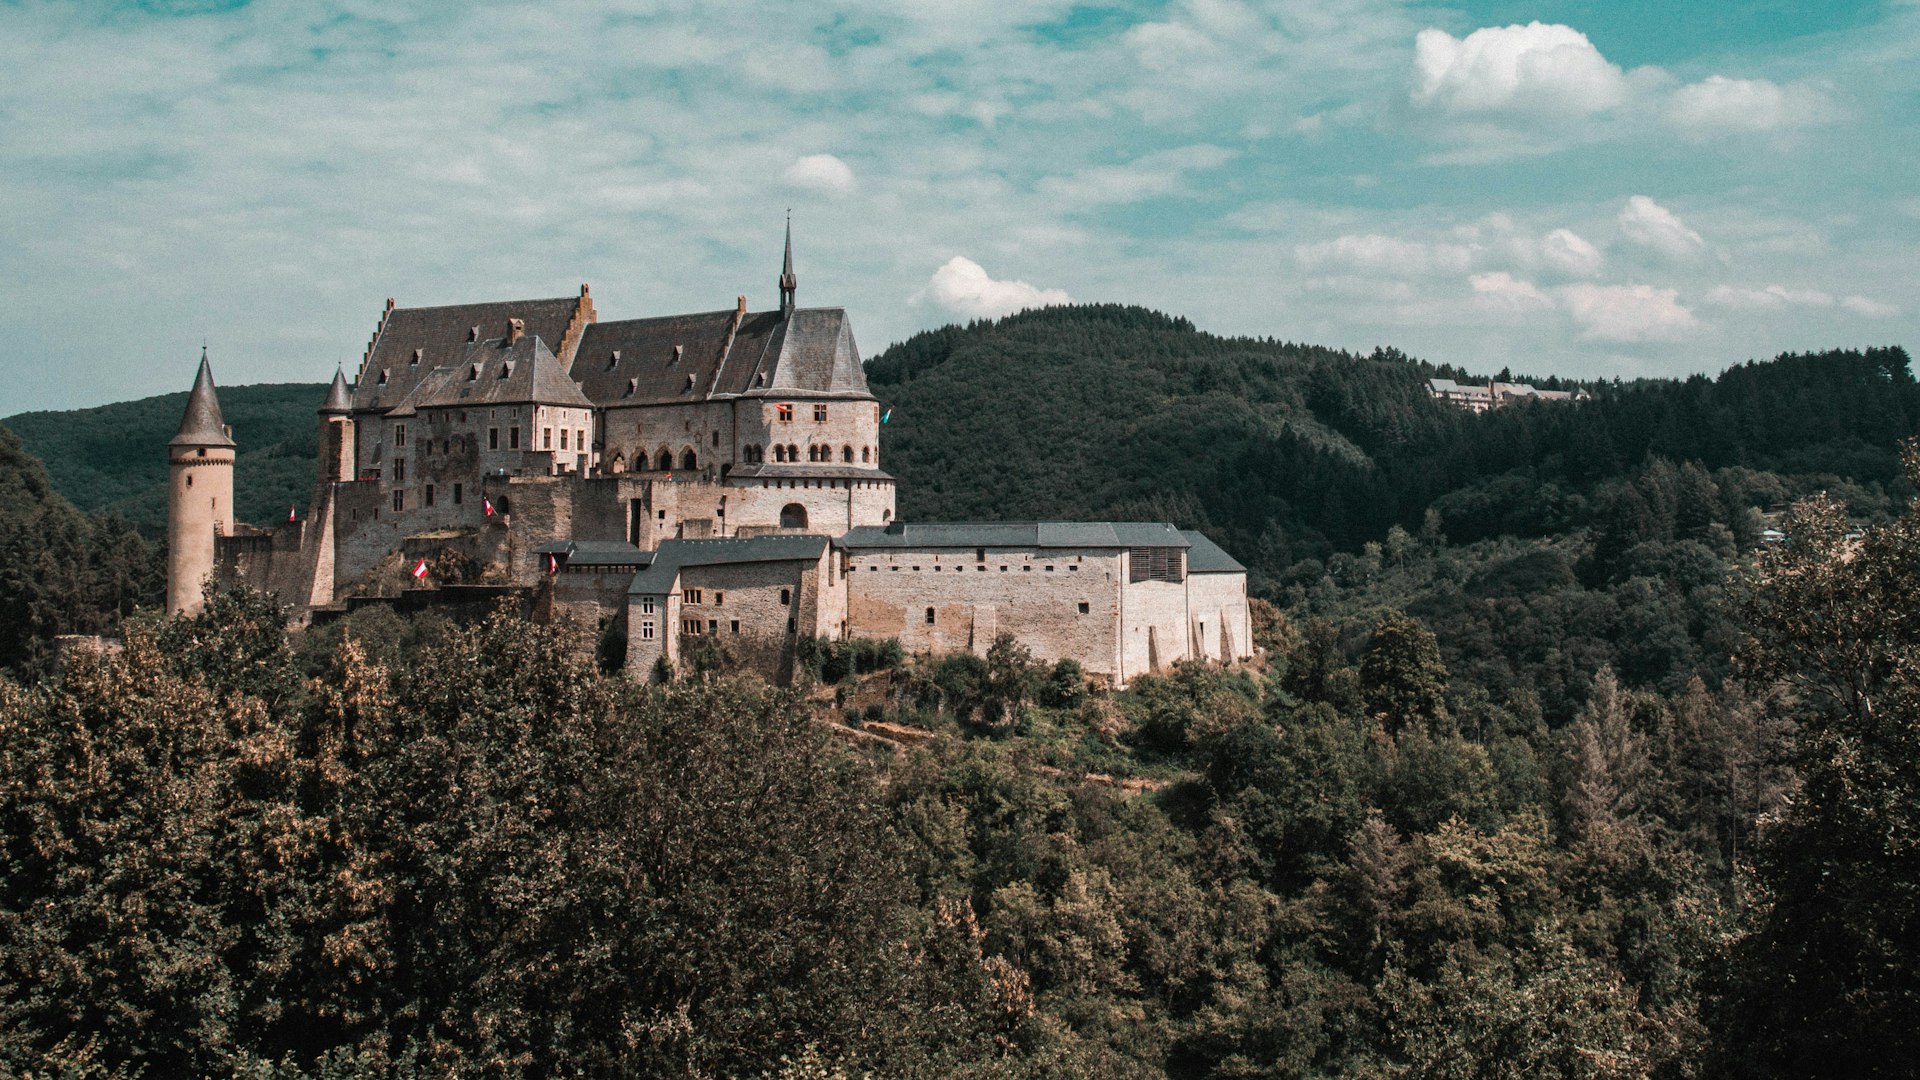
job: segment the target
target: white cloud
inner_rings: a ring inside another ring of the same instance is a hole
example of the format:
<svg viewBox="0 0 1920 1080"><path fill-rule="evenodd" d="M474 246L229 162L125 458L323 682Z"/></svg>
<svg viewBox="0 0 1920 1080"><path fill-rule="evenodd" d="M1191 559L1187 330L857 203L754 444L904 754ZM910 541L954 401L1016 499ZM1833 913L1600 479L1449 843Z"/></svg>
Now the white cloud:
<svg viewBox="0 0 1920 1080"><path fill-rule="evenodd" d="M1589 340L1621 342L1673 341L1683 337L1698 324L1690 310L1678 302L1676 290L1642 285L1601 285L1580 283L1561 287L1557 292L1570 315Z"/></svg>
<svg viewBox="0 0 1920 1080"><path fill-rule="evenodd" d="M854 173L843 161L834 155L822 153L801 157L786 169L783 176L788 183L797 187L833 194L844 194L852 191L855 185Z"/></svg>
<svg viewBox="0 0 1920 1080"><path fill-rule="evenodd" d="M1864 316L1879 318L1899 315L1899 309L1895 306L1860 296L1849 296L1841 299L1841 305L1848 310Z"/></svg>
<svg viewBox="0 0 1920 1080"><path fill-rule="evenodd" d="M1789 306L1831 307L1837 302L1832 295L1818 290L1794 290L1778 285L1756 288L1721 285L1710 290L1704 298L1705 302L1717 306L1744 310L1779 308Z"/></svg>
<svg viewBox="0 0 1920 1080"><path fill-rule="evenodd" d="M1699 254L1705 247L1704 239L1674 214L1647 196L1635 195L1630 197L1618 216L1618 224L1628 240L1675 260L1686 260Z"/></svg>
<svg viewBox="0 0 1920 1080"><path fill-rule="evenodd" d="M1237 156L1234 151L1210 144L1195 144L1149 154L1123 165L1095 166L1071 175L1044 178L1038 186L1042 193L1076 204L1116 204L1175 194L1183 189L1189 172L1218 168Z"/></svg>
<svg viewBox="0 0 1920 1080"><path fill-rule="evenodd" d="M1467 245L1423 242L1379 234L1341 235L1333 240L1296 246L1295 258L1306 269L1341 268L1395 276L1461 272L1469 267L1475 251Z"/></svg>
<svg viewBox="0 0 1920 1080"><path fill-rule="evenodd" d="M1720 132L1761 132L1806 126L1830 119L1837 113L1825 88L1816 84L1800 83L1782 86L1764 79L1737 79L1716 75L1678 89L1667 104L1666 117L1670 123L1694 135L1705 135Z"/></svg>
<svg viewBox="0 0 1920 1080"><path fill-rule="evenodd" d="M1066 291L1055 288L1038 288L1022 280L995 280L978 264L963 256L955 256L934 272L925 289L914 297L915 302L925 299L954 314L971 318L992 318L1031 308L1072 303Z"/></svg>
<svg viewBox="0 0 1920 1080"><path fill-rule="evenodd" d="M1472 275L1469 282L1475 294L1475 305L1483 310L1517 313L1543 310L1554 307L1554 300L1530 282L1516 279L1503 270Z"/></svg>
<svg viewBox="0 0 1920 1080"><path fill-rule="evenodd" d="M1601 55L1584 34L1566 25L1534 23L1480 29L1459 40L1441 30L1428 28L1416 35L1412 102L1417 106L1454 114L1523 113L1555 115L1585 115L1616 107L1626 100L1631 89L1627 75Z"/></svg>
<svg viewBox="0 0 1920 1080"><path fill-rule="evenodd" d="M1570 229L1558 228L1539 238L1517 237L1509 242L1508 249L1517 262L1524 266L1545 268L1567 277L1590 277L1600 273L1606 258L1593 244Z"/></svg>

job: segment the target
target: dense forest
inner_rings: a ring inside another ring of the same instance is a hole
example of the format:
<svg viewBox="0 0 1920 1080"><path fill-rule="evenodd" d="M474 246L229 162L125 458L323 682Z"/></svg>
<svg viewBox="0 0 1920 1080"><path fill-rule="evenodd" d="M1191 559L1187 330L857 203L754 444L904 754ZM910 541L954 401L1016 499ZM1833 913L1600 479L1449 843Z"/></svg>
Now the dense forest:
<svg viewBox="0 0 1920 1080"><path fill-rule="evenodd" d="M110 512L150 540L163 540L166 526L166 443L178 429L188 395L182 392L80 410L22 413L2 421L44 465L59 492L84 512ZM222 412L237 441L235 500L240 520L269 526L285 518L291 505L306 513L316 475L317 409L326 394L327 384L265 384L219 388ZM191 384L191 374L183 367L182 384Z"/></svg>
<svg viewBox="0 0 1920 1080"><path fill-rule="evenodd" d="M368 1076L969 1077L1906 1077L1920 1050L1920 620L1920 512L1902 442L1920 432L1920 395L1901 349L1782 357L1688 380L1592 385L1593 401L1466 414L1428 400L1417 361L1210 335L1141 309L1088 306L924 333L870 361L904 518L1160 517L1208 530L1254 570L1261 662L1239 671L1184 667L1117 692L1090 686L1072 662L1042 666L1009 636L983 656L902 656L896 643L810 643L798 687L781 691L731 675L720 652L660 688L599 672L563 629L365 611L306 634L287 633L264 597L223 593L196 619L158 619L155 550L105 509L153 497L179 404L137 440L148 479L111 478L104 435L52 413L34 437L97 459L63 480L0 430L0 621L0 1064L0 1077L225 1076L280 1080ZM243 421L305 492L317 388L286 388L281 404ZM124 648L52 659L52 634L120 629Z"/></svg>

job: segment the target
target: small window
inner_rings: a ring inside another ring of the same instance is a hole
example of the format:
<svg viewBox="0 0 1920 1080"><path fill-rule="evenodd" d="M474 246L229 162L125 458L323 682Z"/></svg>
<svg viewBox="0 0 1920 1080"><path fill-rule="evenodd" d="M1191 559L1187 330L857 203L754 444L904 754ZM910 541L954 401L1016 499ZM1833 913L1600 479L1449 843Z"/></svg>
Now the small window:
<svg viewBox="0 0 1920 1080"><path fill-rule="evenodd" d="M1077 564L1069 565L1067 569L1071 572L1077 572L1082 568Z"/></svg>
<svg viewBox="0 0 1920 1080"><path fill-rule="evenodd" d="M683 590L683 603L691 605L699 605L703 603L703 591L699 588L688 588Z"/></svg>
<svg viewBox="0 0 1920 1080"><path fill-rule="evenodd" d="M611 371L617 367L621 358L621 353L616 350L611 352L607 365L606 370Z"/></svg>
<svg viewBox="0 0 1920 1080"><path fill-rule="evenodd" d="M511 374L511 364L503 363L500 369L498 376L498 380L505 380L509 378Z"/></svg>
<svg viewBox="0 0 1920 1080"><path fill-rule="evenodd" d="M655 637L655 623L651 620L645 620L641 622L639 636L643 640L653 640Z"/></svg>
<svg viewBox="0 0 1920 1080"><path fill-rule="evenodd" d="M983 547L976 547L976 562L985 562L986 558L986 549Z"/></svg>
<svg viewBox="0 0 1920 1080"><path fill-rule="evenodd" d="M721 606L724 602L724 593L720 591L715 591L713 603L716 606Z"/></svg>
<svg viewBox="0 0 1920 1080"><path fill-rule="evenodd" d="M731 634L737 636L740 632L740 624L739 620L730 620L730 630Z"/></svg>
<svg viewBox="0 0 1920 1080"><path fill-rule="evenodd" d="M397 512L405 510L405 492L401 490L397 490L392 493L392 509Z"/></svg>
<svg viewBox="0 0 1920 1080"><path fill-rule="evenodd" d="M1009 566L1004 564L999 567L1000 572L1008 572Z"/></svg>
<svg viewBox="0 0 1920 1080"><path fill-rule="evenodd" d="M463 500L463 484L459 483L454 483L452 493L452 501L454 505L461 505Z"/></svg>
<svg viewBox="0 0 1920 1080"><path fill-rule="evenodd" d="M1045 566L1045 572L1054 572L1055 566L1050 564Z"/></svg>
<svg viewBox="0 0 1920 1080"><path fill-rule="evenodd" d="M509 429L509 448L518 450L520 446L520 429L516 426Z"/></svg>
<svg viewBox="0 0 1920 1080"><path fill-rule="evenodd" d="M403 424L397 424L394 429L395 437L395 446L398 448L406 446L406 426Z"/></svg>
<svg viewBox="0 0 1920 1080"><path fill-rule="evenodd" d="M814 420L817 422L823 422L827 420L827 405L823 403L814 404Z"/></svg>
<svg viewBox="0 0 1920 1080"><path fill-rule="evenodd" d="M1022 566L1023 572L1030 572L1033 570L1033 566L1031 564L1027 564Z"/></svg>
<svg viewBox="0 0 1920 1080"><path fill-rule="evenodd" d="M550 427L543 429L543 449L551 450L553 446L553 431Z"/></svg>
<svg viewBox="0 0 1920 1080"><path fill-rule="evenodd" d="M793 421L793 405L784 403L776 405L776 416L779 421L784 423Z"/></svg>
<svg viewBox="0 0 1920 1080"><path fill-rule="evenodd" d="M853 448L849 445L842 447L842 457L843 463L853 463Z"/></svg>
<svg viewBox="0 0 1920 1080"><path fill-rule="evenodd" d="M791 601L791 590L787 588L782 588L779 595L780 597L779 601L782 606L790 605Z"/></svg>
<svg viewBox="0 0 1920 1080"><path fill-rule="evenodd" d="M496 428L489 428L489 450L499 450L499 430Z"/></svg>
<svg viewBox="0 0 1920 1080"><path fill-rule="evenodd" d="M435 504L435 486L431 484L424 485L423 498L423 502L426 507L433 507Z"/></svg>
<svg viewBox="0 0 1920 1080"><path fill-rule="evenodd" d="M423 357L424 352L424 348L414 348L410 359L409 366L417 366Z"/></svg>
<svg viewBox="0 0 1920 1080"><path fill-rule="evenodd" d="M389 369L382 368L380 371L377 381L377 385L387 385L389 378Z"/></svg>
<svg viewBox="0 0 1920 1080"><path fill-rule="evenodd" d="M472 382L477 381L480 371L479 365L475 364L469 366L467 377L467 381Z"/></svg>
<svg viewBox="0 0 1920 1080"><path fill-rule="evenodd" d="M1078 603L1078 612L1083 615L1090 613L1090 603L1083 601Z"/></svg>
<svg viewBox="0 0 1920 1080"><path fill-rule="evenodd" d="M709 634L716 634L718 625L717 620L707 620L706 629Z"/></svg>
<svg viewBox="0 0 1920 1080"><path fill-rule="evenodd" d="M697 468L697 457L695 453L690 447L683 451L681 462L681 468L687 470L693 470Z"/></svg>
<svg viewBox="0 0 1920 1080"><path fill-rule="evenodd" d="M404 483L406 478L405 460L396 458L394 462L394 472L393 479L395 483Z"/></svg>
<svg viewBox="0 0 1920 1080"><path fill-rule="evenodd" d="M870 463L871 459L871 448L863 446L861 450L861 459L862 463Z"/></svg>
<svg viewBox="0 0 1920 1080"><path fill-rule="evenodd" d="M686 619L682 623L683 632L691 636L698 636L701 632L701 624L700 620L694 619Z"/></svg>
<svg viewBox="0 0 1920 1080"><path fill-rule="evenodd" d="M925 608L925 623L928 625L934 625L936 621L936 609L932 607Z"/></svg>
<svg viewBox="0 0 1920 1080"><path fill-rule="evenodd" d="M650 615L655 612L655 598L651 596L642 597L641 606L642 613Z"/></svg>
<svg viewBox="0 0 1920 1080"><path fill-rule="evenodd" d="M637 378L629 378L623 397L633 397L637 391Z"/></svg>

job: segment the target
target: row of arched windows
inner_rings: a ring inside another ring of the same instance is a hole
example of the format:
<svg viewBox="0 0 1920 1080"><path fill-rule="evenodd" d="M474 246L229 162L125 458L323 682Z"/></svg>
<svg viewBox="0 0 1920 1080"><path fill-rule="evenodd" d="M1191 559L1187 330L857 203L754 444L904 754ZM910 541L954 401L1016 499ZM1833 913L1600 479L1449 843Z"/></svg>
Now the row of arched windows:
<svg viewBox="0 0 1920 1080"><path fill-rule="evenodd" d="M801 459L801 449L795 444L782 445L776 444L771 447L772 460L779 463L798 463ZM827 445L808 446L805 460L815 463L832 463L835 459L835 449ZM762 463L767 460L767 449L755 444L749 444L743 447L743 460L748 463ZM855 448L850 445L844 445L839 450L839 461L850 464L855 461ZM858 456L860 463L872 463L872 447L860 447Z"/></svg>

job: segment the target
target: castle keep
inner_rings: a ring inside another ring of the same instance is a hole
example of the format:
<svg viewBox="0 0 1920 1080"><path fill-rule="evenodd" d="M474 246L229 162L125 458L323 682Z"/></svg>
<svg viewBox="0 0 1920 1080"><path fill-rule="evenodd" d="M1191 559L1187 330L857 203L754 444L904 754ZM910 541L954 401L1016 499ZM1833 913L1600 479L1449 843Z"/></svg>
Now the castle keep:
<svg viewBox="0 0 1920 1080"><path fill-rule="evenodd" d="M628 669L640 674L677 664L702 638L719 637L778 676L789 670L797 638L897 637L910 651L983 651L999 633L1012 633L1044 660L1070 658L1119 682L1184 659L1231 661L1252 654L1245 569L1200 534L1148 523L905 524L895 521L895 479L880 467L881 405L870 391L845 310L798 307L789 232L776 311L749 312L743 295L730 310L602 323L588 287L556 299L420 308L385 306L351 384L339 369L319 412L319 470L307 517L268 531L232 522L234 440L222 421L210 368L204 355L179 433L170 442L169 611L196 611L208 577L274 591L298 621L373 592L446 595L486 589L521 593L535 619L564 617L625 631Z"/></svg>

